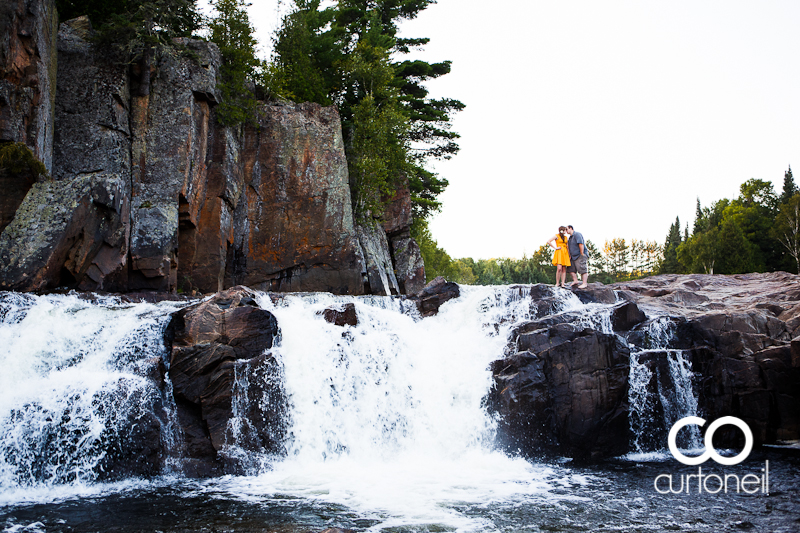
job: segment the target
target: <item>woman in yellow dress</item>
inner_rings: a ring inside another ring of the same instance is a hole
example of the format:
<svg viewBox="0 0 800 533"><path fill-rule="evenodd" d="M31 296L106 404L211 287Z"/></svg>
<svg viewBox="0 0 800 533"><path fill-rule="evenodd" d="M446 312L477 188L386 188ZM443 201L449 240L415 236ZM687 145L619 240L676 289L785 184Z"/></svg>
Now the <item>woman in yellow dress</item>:
<svg viewBox="0 0 800 533"><path fill-rule="evenodd" d="M565 287L566 277L566 268L571 265L567 242L568 238L567 231L567 227L561 225L558 229L558 233L547 242L555 251L554 252L552 263L557 266L556 278L556 282L555 286Z"/></svg>

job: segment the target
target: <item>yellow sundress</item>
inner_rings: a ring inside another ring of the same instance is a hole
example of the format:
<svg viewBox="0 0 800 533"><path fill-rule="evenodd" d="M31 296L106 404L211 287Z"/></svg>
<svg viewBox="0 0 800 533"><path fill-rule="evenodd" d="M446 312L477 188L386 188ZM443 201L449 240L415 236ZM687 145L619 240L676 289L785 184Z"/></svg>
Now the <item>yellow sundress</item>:
<svg viewBox="0 0 800 533"><path fill-rule="evenodd" d="M569 266L571 265L569 253L567 245L567 241L563 239L563 237L559 235L556 239L556 246L561 248L554 251L553 259L551 264L556 265L561 264L565 266Z"/></svg>

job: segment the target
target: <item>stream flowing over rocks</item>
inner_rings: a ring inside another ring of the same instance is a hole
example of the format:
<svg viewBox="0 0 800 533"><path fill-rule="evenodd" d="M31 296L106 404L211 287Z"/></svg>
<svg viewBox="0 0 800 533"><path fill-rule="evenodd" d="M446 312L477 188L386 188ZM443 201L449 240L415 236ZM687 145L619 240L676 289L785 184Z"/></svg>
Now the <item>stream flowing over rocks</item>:
<svg viewBox="0 0 800 533"><path fill-rule="evenodd" d="M315 516L333 512L334 522L307 522L361 529L419 528L482 531L497 519L478 510L481 504L521 506L561 524L564 516L544 510L543 502L572 509L587 491L600 496L614 471L627 477L677 465L666 452L666 434L676 420L691 415L710 420L729 415L743 419L753 430L758 455L800 440L800 277L782 273L739 276L661 276L620 284L572 291L549 286L461 287L438 278L413 297L335 296L328 293L267 293L237 286L203 299L169 299L154 304L86 293L41 296L0 292L0 463L0 520L35 513L25 502L36 502L44 520L59 502L101 496L104 506L132 491L160 504L163 483L181 486L186 495L228 501L291 501ZM757 518L777 531L796 516L800 480L786 469L792 455L768 455L782 511ZM715 434L716 447L741 449L742 434L732 427ZM703 447L700 431L682 432L678 446L690 450ZM596 526L617 515L598 502L588 508ZM639 481L640 491L652 491L652 479ZM648 456L656 467L634 466ZM286 520L307 523L288 510ZM719 526L728 515L713 514Z"/></svg>

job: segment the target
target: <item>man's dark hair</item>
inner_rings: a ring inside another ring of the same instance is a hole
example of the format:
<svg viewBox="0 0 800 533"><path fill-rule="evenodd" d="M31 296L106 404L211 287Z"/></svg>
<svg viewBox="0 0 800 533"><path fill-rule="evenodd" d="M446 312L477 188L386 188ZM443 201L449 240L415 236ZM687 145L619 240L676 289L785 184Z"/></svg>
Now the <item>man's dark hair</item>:
<svg viewBox="0 0 800 533"><path fill-rule="evenodd" d="M575 228L571 225L568 225L567 228L575 230L573 229Z"/></svg>

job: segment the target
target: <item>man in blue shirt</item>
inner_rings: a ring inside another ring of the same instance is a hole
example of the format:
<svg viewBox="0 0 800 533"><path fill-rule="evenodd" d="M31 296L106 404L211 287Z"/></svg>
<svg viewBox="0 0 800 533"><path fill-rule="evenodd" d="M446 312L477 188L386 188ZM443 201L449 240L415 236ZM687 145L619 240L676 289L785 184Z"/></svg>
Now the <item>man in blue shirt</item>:
<svg viewBox="0 0 800 533"><path fill-rule="evenodd" d="M567 232L570 236L568 243L568 247L571 265L566 269L571 275L573 280L572 287L578 284L577 274L581 274L582 282L577 288L586 288L588 284L588 269L587 252L584 238L581 233L575 231L571 224L567 228Z"/></svg>

